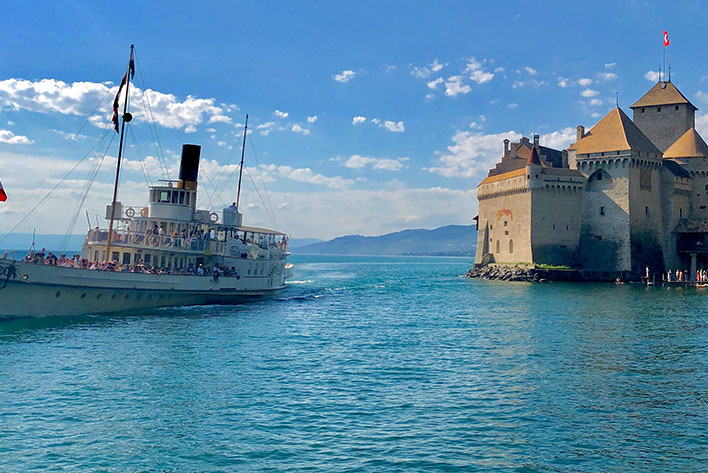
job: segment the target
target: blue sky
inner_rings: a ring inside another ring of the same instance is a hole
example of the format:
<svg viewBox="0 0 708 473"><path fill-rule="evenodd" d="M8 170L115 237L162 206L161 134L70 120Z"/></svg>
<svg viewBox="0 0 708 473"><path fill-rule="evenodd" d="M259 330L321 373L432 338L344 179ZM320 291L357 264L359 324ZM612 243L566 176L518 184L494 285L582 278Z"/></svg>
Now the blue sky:
<svg viewBox="0 0 708 473"><path fill-rule="evenodd" d="M6 6L0 26L0 178L10 198L0 206L0 234L16 224L98 142L102 145L16 230L63 234L78 208L82 215L72 232L85 231L84 210L100 215L110 199L117 139L106 149L111 103L126 64L130 42L135 43L138 64L137 87L146 92L155 117L160 147L155 147L140 95L132 97L134 116L119 199L131 205L146 201L146 183L177 175L177 158L182 142L202 144L205 176L200 179L200 206L219 208L235 198L234 175L244 115L250 113L247 167L259 192L247 178L243 196L246 223L279 228L297 237L327 238L352 233L371 235L409 228L431 228L447 224L469 224L477 209L475 187L500 155L503 138L540 133L542 144L561 149L573 141L575 125L591 126L614 105L616 91L624 111L653 84L661 59L663 29L668 29L672 45L666 50L674 82L700 110L708 103L708 65L702 58L708 15L701 2L469 2L455 1L263 2L135 2L24 2ZM85 178L101 162L87 200L78 206ZM706 136L708 121L699 110L696 127ZM159 156L164 156L167 174L163 176Z"/></svg>

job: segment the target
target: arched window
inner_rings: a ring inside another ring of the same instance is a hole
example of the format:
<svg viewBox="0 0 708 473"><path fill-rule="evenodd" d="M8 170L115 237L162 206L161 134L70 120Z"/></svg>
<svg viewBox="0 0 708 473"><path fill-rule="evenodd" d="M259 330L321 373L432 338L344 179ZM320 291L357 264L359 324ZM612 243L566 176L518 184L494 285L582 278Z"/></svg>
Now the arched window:
<svg viewBox="0 0 708 473"><path fill-rule="evenodd" d="M509 242L509 253L512 254L513 254L513 240L510 239Z"/></svg>
<svg viewBox="0 0 708 473"><path fill-rule="evenodd" d="M606 171L602 169L598 169L598 170L588 177L586 191L595 191L608 190L614 187L611 175Z"/></svg>

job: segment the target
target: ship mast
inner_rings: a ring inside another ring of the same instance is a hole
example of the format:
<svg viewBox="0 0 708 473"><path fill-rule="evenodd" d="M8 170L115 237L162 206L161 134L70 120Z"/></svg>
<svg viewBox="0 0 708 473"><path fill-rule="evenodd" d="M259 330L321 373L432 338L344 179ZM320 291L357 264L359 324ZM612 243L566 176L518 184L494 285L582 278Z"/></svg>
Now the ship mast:
<svg viewBox="0 0 708 473"><path fill-rule="evenodd" d="M130 61L125 76L125 86L126 84L123 118L121 125L118 155L112 203L111 208L111 215L109 223L109 227L106 251L106 262L110 262L111 252L111 246L113 235L113 229L114 223L118 189L123 149L125 125L132 120L132 115L127 112L130 80L134 65L134 54L133 56L134 45L131 43ZM120 95L120 86L118 94ZM116 96L116 101L119 99Z"/></svg>
<svg viewBox="0 0 708 473"><path fill-rule="evenodd" d="M236 211L238 212L240 201L240 194L241 188L243 167L244 161L245 148L247 131L248 115L247 113L246 115L244 131L242 149L240 165L239 174L238 188L237 192Z"/></svg>

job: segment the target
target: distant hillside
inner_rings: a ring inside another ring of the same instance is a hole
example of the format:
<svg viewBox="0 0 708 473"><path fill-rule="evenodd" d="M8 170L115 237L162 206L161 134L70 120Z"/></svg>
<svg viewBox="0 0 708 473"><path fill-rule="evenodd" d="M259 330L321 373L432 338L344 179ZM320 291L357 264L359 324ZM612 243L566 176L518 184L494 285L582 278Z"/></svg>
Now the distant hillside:
<svg viewBox="0 0 708 473"><path fill-rule="evenodd" d="M327 241L290 249L293 253L304 254L373 255L430 255L453 256L469 256L474 255L476 244L476 231L474 226L450 225L431 230L423 229L408 230L377 236L370 237L358 235L343 236Z"/></svg>
<svg viewBox="0 0 708 473"><path fill-rule="evenodd" d="M291 238L288 242L288 247L291 249L297 248L316 243L322 242L324 240L313 238Z"/></svg>
<svg viewBox="0 0 708 473"><path fill-rule="evenodd" d="M7 250L28 250L32 242L32 233L18 233L7 236L0 244L0 248ZM64 242L65 234L37 234L35 240L37 249L46 248L49 250L58 250ZM66 251L80 251L81 247L85 240L85 233L78 235L70 235ZM1 232L0 237L5 236Z"/></svg>

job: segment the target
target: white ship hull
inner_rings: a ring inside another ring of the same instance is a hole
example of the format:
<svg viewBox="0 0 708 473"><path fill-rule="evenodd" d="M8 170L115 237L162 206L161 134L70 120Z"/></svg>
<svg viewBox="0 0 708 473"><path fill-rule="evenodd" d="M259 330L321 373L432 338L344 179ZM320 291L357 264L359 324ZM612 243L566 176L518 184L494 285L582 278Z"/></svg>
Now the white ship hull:
<svg viewBox="0 0 708 473"><path fill-rule="evenodd" d="M269 260L270 270L264 274L214 278L210 276L157 274L103 271L30 264L0 259L0 316L44 316L96 314L115 312L136 311L161 307L208 304L236 304L250 299L272 295L284 288L285 260ZM11 274L10 266L15 268L14 278Z"/></svg>

